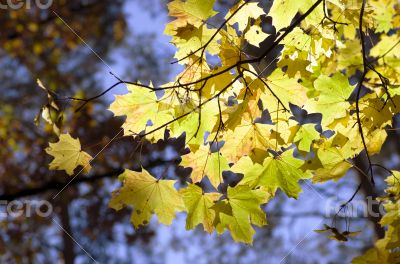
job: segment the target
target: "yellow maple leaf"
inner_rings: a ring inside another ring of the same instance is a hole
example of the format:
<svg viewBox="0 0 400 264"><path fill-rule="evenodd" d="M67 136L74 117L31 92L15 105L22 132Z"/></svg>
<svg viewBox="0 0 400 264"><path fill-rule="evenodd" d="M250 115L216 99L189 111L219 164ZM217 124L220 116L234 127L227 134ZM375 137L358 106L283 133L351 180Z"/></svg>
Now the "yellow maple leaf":
<svg viewBox="0 0 400 264"><path fill-rule="evenodd" d="M137 85L129 85L127 86L129 93L122 95L116 95L115 100L110 106L109 110L113 112L115 116L126 116L126 120L123 125L125 135L136 135L145 130L150 126L149 121L159 124L163 124L172 119L169 111L162 108L156 95L155 92ZM156 128L152 126L149 130Z"/></svg>
<svg viewBox="0 0 400 264"><path fill-rule="evenodd" d="M215 0L190 0L184 1L178 0L174 0L168 4L169 16L175 17L175 20L167 24L166 28L164 33L170 35L174 35L177 29L185 26L189 24L198 27L204 24L204 21L218 13L213 10Z"/></svg>
<svg viewBox="0 0 400 264"><path fill-rule="evenodd" d="M113 193L113 196L109 204L110 207L116 210L122 209L124 205L128 205L133 206L134 210L131 217L131 221L136 228L142 225L148 224L151 218L153 212L157 215L159 222L168 225L170 225L175 217L176 212L184 211L185 209L181 196L174 187L176 181L172 180L158 180L151 176L147 171L143 169L142 172L138 172L127 170L119 176L119 179L123 181L123 187Z"/></svg>
<svg viewBox="0 0 400 264"><path fill-rule="evenodd" d="M260 25L253 25L247 30L245 34L246 38L247 41L252 45L260 47L260 43L267 39L267 37L270 35L264 32L263 31Z"/></svg>
<svg viewBox="0 0 400 264"><path fill-rule="evenodd" d="M179 29L176 36L171 41L178 49L175 55L175 58L179 59L183 58L191 53L200 50L203 46L207 52L215 56L219 51L219 46L218 42L220 39L220 35L214 36L216 29L212 29L205 26L195 27L190 24L186 26ZM181 61L181 63L187 63L188 59ZM200 51L199 53L196 55L200 55ZM209 43L207 42L212 41Z"/></svg>
<svg viewBox="0 0 400 264"><path fill-rule="evenodd" d="M276 141L270 137L271 133L272 125L257 123L252 123L244 121L241 125L237 126L234 131L228 131L224 134L223 139L225 141L225 145L221 150L222 155L228 158L229 161L234 162L238 161L241 157L245 155L249 155L254 161L260 160L259 155L264 157L268 148L274 148Z"/></svg>
<svg viewBox="0 0 400 264"><path fill-rule="evenodd" d="M256 19L260 18L260 16L265 15L265 13L262 8L258 6L258 3L247 3L230 19L228 23L231 25L238 23L238 26L239 30L243 32L247 27L249 23L249 18ZM226 19L232 15L237 9L238 8L243 5L244 1L240 1L236 6L229 11L225 18Z"/></svg>
<svg viewBox="0 0 400 264"><path fill-rule="evenodd" d="M207 175L210 181L216 189L222 181L222 172L229 169L228 161L222 156L217 152L212 153L209 147L202 144L199 149L195 152L190 152L189 154L182 156L182 160L181 165L187 167L192 167L193 169L191 176L192 181L195 183L199 182Z"/></svg>
<svg viewBox="0 0 400 264"><path fill-rule="evenodd" d="M81 145L79 139L74 139L68 134L61 134L58 142L54 143L50 143L48 149L47 147L45 151L50 155L54 157L53 161L49 165L50 170L65 170L68 175L73 175L74 171L78 166L82 166L85 173L88 173L91 167L89 162L93 159L89 154L81 150Z"/></svg>

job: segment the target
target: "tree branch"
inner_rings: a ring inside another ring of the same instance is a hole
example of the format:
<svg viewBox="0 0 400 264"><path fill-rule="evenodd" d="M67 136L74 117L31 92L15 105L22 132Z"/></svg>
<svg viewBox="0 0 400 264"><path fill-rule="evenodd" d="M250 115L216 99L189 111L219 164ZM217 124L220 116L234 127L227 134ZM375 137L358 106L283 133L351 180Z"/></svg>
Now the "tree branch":
<svg viewBox="0 0 400 264"><path fill-rule="evenodd" d="M361 91L368 71L368 65L366 52L365 37L363 29L363 18L366 4L366 0L363 0L359 18L359 29L360 39L362 47L363 69L363 73L357 86L356 103L356 110L358 129L361 136L362 141L363 145L369 165L368 170L370 174L372 184L374 184L374 180L372 164L370 156L368 150L362 125L360 114L360 110L359 103L361 95Z"/></svg>
<svg viewBox="0 0 400 264"><path fill-rule="evenodd" d="M21 190L13 193L7 193L0 196L0 200L10 201L19 199L23 197L32 196L36 195L52 190L61 190L67 185L68 181L63 182L59 181L51 181L39 187ZM68 188L82 183L92 183L103 179L115 177L120 174L123 173L123 169L117 169L107 173L102 174L94 175L90 177L78 178L71 182L68 186Z"/></svg>

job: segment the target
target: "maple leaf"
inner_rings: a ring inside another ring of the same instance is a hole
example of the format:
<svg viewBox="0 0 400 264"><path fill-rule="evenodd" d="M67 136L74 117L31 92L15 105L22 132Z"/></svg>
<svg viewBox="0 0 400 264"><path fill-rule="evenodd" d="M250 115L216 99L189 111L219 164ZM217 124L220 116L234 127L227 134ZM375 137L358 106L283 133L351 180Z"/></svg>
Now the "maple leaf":
<svg viewBox="0 0 400 264"><path fill-rule="evenodd" d="M294 142L297 142L298 149L301 151L308 152L310 151L310 147L313 141L318 139L320 138L320 134L315 128L315 124L303 124L305 125L301 125L294 138Z"/></svg>
<svg viewBox="0 0 400 264"><path fill-rule="evenodd" d="M395 57L400 58L400 46L398 45L394 46L393 43L395 43L399 41L399 36L393 35L389 36L382 36L382 37L378 43L372 48L370 52L371 56L378 57L382 55L383 54L387 53L385 57Z"/></svg>
<svg viewBox="0 0 400 264"><path fill-rule="evenodd" d="M211 132L217 119L218 108L214 103L210 103L200 109L195 109L195 105L191 100L185 104L175 107L175 116L179 117L185 115L186 113L190 113L173 124L172 124L170 128L172 136L177 137L185 133L186 137L186 143L192 146L196 149L201 145L204 145L205 138L205 132Z"/></svg>
<svg viewBox="0 0 400 264"><path fill-rule="evenodd" d="M315 174L312 179L313 184L314 183L320 183L325 182L329 180L337 181L344 176L345 176L348 170L353 167L352 164L346 161L338 161L340 162L330 164L330 166L328 167L323 167L319 169L315 170Z"/></svg>
<svg viewBox="0 0 400 264"><path fill-rule="evenodd" d="M346 116L349 110L350 104L348 101L348 99L354 89L354 87L350 85L348 79L343 74L337 73L331 77L324 75L320 75L314 83L314 88L319 92L319 96L307 102L304 108L310 113L322 113L322 125L325 126L330 124L336 119L341 118Z"/></svg>
<svg viewBox="0 0 400 264"><path fill-rule="evenodd" d="M233 26L233 25L237 23L238 25L239 30L243 32L247 27L249 23L249 18L256 19L260 18L260 16L265 15L265 13L262 8L258 6L258 3L253 3L249 2L251 3L246 3L229 21L228 23ZM231 9L226 16L225 19L226 19L233 14L232 13L236 11L244 2L243 0L242 0L236 4L236 6Z"/></svg>
<svg viewBox="0 0 400 264"><path fill-rule="evenodd" d="M240 185L233 188L228 187L227 194L227 199L221 201L212 207L216 212L217 215L215 221L218 233L222 234L227 227L230 231L232 236L235 241L251 244L253 239L252 238L255 233L252 224L259 226L263 226L267 223L265 214L259 206L266 203L268 199L268 195L264 192L260 190L253 190L248 186Z"/></svg>
<svg viewBox="0 0 400 264"><path fill-rule="evenodd" d="M288 110L291 104L302 106L307 99L307 95L306 94L307 90L299 83L297 79L291 78L280 69L278 68L270 75L266 81L272 90L275 94L281 101ZM273 113L273 112L278 111L277 106L277 97L276 99L267 88L263 95L261 95L261 99L264 105L266 105L268 110ZM281 110L282 110L282 106L279 106Z"/></svg>
<svg viewBox="0 0 400 264"><path fill-rule="evenodd" d="M272 17L274 26L277 32L284 28L288 27L291 23L295 16L298 12L303 13L307 11L314 3L315 5L315 0L306 0L302 1L294 0L275 0L272 6L268 15ZM315 9L305 20L308 25L314 25L319 24L323 17L323 10L321 5L320 7Z"/></svg>
<svg viewBox="0 0 400 264"><path fill-rule="evenodd" d="M205 96L210 97L221 91L223 89L228 86L234 81L234 77L231 73L227 72L226 73L220 74L219 78L211 78L204 87L202 91L202 95ZM209 72L209 74L205 74L201 77L212 77L215 73L219 71L218 69L214 69ZM214 107L219 107L216 105L214 105ZM219 112L214 112L217 113Z"/></svg>
<svg viewBox="0 0 400 264"><path fill-rule="evenodd" d="M235 130L231 132L228 131L224 137L225 143L221 150L222 155L226 157L229 161L234 162L238 161L243 155L248 155L255 161L260 159L259 155L264 156L268 148L274 147L276 141L270 138L272 126L267 124L253 123L249 123L244 121L241 125L237 126Z"/></svg>
<svg viewBox="0 0 400 264"><path fill-rule="evenodd" d="M226 31L222 31L223 33L221 38L220 53L217 55L220 57L222 64L224 67L233 65L237 63L239 61L244 58L244 55L241 50L241 40L238 36L236 30L232 27L228 25Z"/></svg>
<svg viewBox="0 0 400 264"><path fill-rule="evenodd" d="M254 119L258 117L262 114L262 110L258 107L258 103L260 99L261 93L261 89L255 89L254 93L250 94L246 87L238 87L238 89L242 88L239 93L238 97L243 99L233 106L227 107L222 111L223 116L228 116L228 118L224 120L224 124L228 129L232 130L243 125L247 126L252 124ZM257 85L257 82L251 79L249 79L255 86Z"/></svg>
<svg viewBox="0 0 400 264"><path fill-rule="evenodd" d="M393 28L393 18L396 14L396 10L394 6L393 0L381 0L379 1L371 1L371 5L373 10L374 10L374 14L373 15L376 22L376 32L384 32L386 33Z"/></svg>
<svg viewBox="0 0 400 264"><path fill-rule="evenodd" d="M252 187L261 186L273 192L278 188L282 189L289 197L297 198L301 190L298 180L311 178L311 174L306 173L299 169L304 162L293 157L293 149L285 152L281 155L277 157L267 157L264 161L262 165L255 163L254 165L249 158L245 157L240 160L232 169L235 172L244 174L244 178L239 184L248 185Z"/></svg>
<svg viewBox="0 0 400 264"><path fill-rule="evenodd" d="M313 183L318 183L325 182L329 180L333 180L336 181L343 177L352 166L352 164L346 160L355 155L351 148L351 144L347 144L348 140L346 137L338 133L336 136L327 141L322 142L322 143L315 147L317 148L315 160L306 163L301 167L306 170L312 168L313 165L318 164L317 168L313 168L315 174L312 179ZM343 147L338 148L339 144Z"/></svg>
<svg viewBox="0 0 400 264"><path fill-rule="evenodd" d="M217 188L223 180L222 179L222 172L230 169L229 168L228 162L225 157L221 156L219 152L211 152L209 146L201 145L199 149L195 152L192 152L186 155L182 156L181 166L189 167L193 168L191 176L193 183L199 182L207 175L210 181L215 188Z"/></svg>
<svg viewBox="0 0 400 264"><path fill-rule="evenodd" d="M211 29L206 26L195 27L191 25L187 25L186 27L179 29L179 37L174 37L171 42L177 46L178 50L175 55L175 58L180 59L203 47L212 55L216 55L219 51L219 47L218 42L220 38L220 35L213 37L217 29ZM188 60L181 60L180 63L186 63ZM205 48L205 44L211 40L211 41Z"/></svg>
<svg viewBox="0 0 400 264"><path fill-rule="evenodd" d="M170 225L175 217L176 212L184 211L185 207L181 196L174 187L176 181L172 180L158 180L151 176L147 171L143 169L142 172L138 172L127 170L118 177L123 182L123 186L118 190L113 192L113 196L109 204L110 207L116 210L121 210L125 204L133 207L133 212L131 218L133 225L137 228L142 225L147 225L149 222L153 213L157 215L159 222L166 225Z"/></svg>
<svg viewBox="0 0 400 264"><path fill-rule="evenodd" d="M122 95L116 95L114 102L110 105L109 110L113 112L115 116L126 116L126 120L123 125L125 135L136 135L145 130L149 126L149 121L156 123L160 122L165 123L172 119L172 118L168 111L162 111L156 95L154 92L137 85L129 85L127 86L129 93Z"/></svg>
<svg viewBox="0 0 400 264"><path fill-rule="evenodd" d="M218 13L213 10L215 0L201 0L203 1L195 0L190 0L184 1L178 0L174 0L168 4L169 16L176 17L175 20L167 24L166 28L164 33L170 35L176 34L176 30L189 24L198 27L202 25L204 21Z"/></svg>
<svg viewBox="0 0 400 264"><path fill-rule="evenodd" d="M222 195L218 193L204 193L202 189L198 186L193 184L189 184L187 188L180 190L183 200L187 209L188 213L186 221L186 229L190 230L199 224L203 224L204 230L211 234L214 230L213 222L215 218L215 210L210 209L214 204Z"/></svg>
<svg viewBox="0 0 400 264"><path fill-rule="evenodd" d="M289 78L295 78L298 73L302 76L302 77L310 75L310 71L308 71L310 67L311 62L309 61L308 54L304 52L298 52L296 51L290 56L287 55L281 58L279 62L278 61L278 66L282 68L287 68L286 73L287 74Z"/></svg>
<svg viewBox="0 0 400 264"><path fill-rule="evenodd" d="M399 183L400 175L400 171L392 171L392 175L385 179L386 183L388 184L388 188L384 191L387 193L394 196L400 196L400 181Z"/></svg>
<svg viewBox="0 0 400 264"><path fill-rule="evenodd" d="M85 173L89 172L91 167L89 162L93 159L89 154L81 150L81 145L79 139L74 139L68 134L61 134L58 142L54 143L50 143L48 148L44 149L48 154L54 157L52 161L49 165L49 170L65 170L68 175L73 175L75 170L78 166L82 166Z"/></svg>
<svg viewBox="0 0 400 264"><path fill-rule="evenodd" d="M260 43L267 39L267 37L270 35L262 31L262 27L258 25L254 25L250 27L245 33L246 40L252 45L260 47Z"/></svg>

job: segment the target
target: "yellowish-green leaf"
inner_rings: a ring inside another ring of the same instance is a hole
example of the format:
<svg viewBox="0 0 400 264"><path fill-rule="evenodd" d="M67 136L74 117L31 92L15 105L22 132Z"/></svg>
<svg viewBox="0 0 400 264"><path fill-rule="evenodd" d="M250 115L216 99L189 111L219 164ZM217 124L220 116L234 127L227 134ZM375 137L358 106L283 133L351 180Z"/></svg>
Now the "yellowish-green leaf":
<svg viewBox="0 0 400 264"><path fill-rule="evenodd" d="M258 3L253 3L251 2L246 4L230 19L228 23L231 25L238 23L238 27L241 32L243 32L247 27L249 23L249 19L257 19L264 15L265 13L262 8L258 6ZM241 0L238 4L229 11L225 18L226 19L234 12L236 11L238 7L242 5L245 1Z"/></svg>
<svg viewBox="0 0 400 264"><path fill-rule="evenodd" d="M204 144L205 140L205 132L211 132L214 126L217 119L218 111L218 106L216 106L216 102L211 102L205 106L200 109L195 109L195 103L190 102L185 105L175 107L175 116L179 117L189 113L189 114L175 122L171 126L171 135L177 137L185 133L186 137L186 144L190 145L195 145L195 150L199 146Z"/></svg>
<svg viewBox="0 0 400 264"><path fill-rule="evenodd" d="M304 3L303 1L291 0L275 0L270 10L269 14L272 18L274 27L275 27L277 31L280 31L281 29L286 27L290 25L290 23L298 12L300 8Z"/></svg>
<svg viewBox="0 0 400 264"><path fill-rule="evenodd" d="M187 188L179 190L180 191L188 213L186 221L186 229L190 230L197 226L198 224L202 224L204 228L208 233L212 233L215 229L213 223L215 216L215 211L211 209L214 204L222 195L218 193L204 193L202 189L198 185L190 184Z"/></svg>
<svg viewBox="0 0 400 264"><path fill-rule="evenodd" d="M115 116L126 116L126 120L123 126L125 135L136 135L145 130L149 125L151 120L154 123L165 123L172 119L168 111L159 111L160 105L154 92L142 87L134 85L129 85L127 86L129 93L124 95L116 95L115 100L108 109L113 112Z"/></svg>
<svg viewBox="0 0 400 264"><path fill-rule="evenodd" d="M264 161L263 165L257 164L253 164L247 157L241 158L244 159L240 161L231 169L235 172L244 174L244 178L239 184L248 185L252 187L261 186L274 193L277 188L281 189L290 197L297 198L299 193L302 191L298 181L302 179L308 179L311 177L311 173L306 173L299 169L304 162L293 157L293 149L285 152L281 156L275 157L267 157Z"/></svg>
<svg viewBox="0 0 400 264"><path fill-rule="evenodd" d="M53 161L49 165L50 170L65 170L68 175L73 175L75 170L78 166L82 166L85 173L89 172L91 167L90 162L92 158L89 154L81 150L81 145L79 139L75 139L68 134L61 134L58 142L54 143L50 143L48 148L46 148L46 152L50 155L54 157Z"/></svg>
<svg viewBox="0 0 400 264"><path fill-rule="evenodd" d="M303 124L305 125L301 125L294 139L294 142L297 142L298 149L301 151L308 152L310 151L310 147L313 141L319 139L320 135L320 134L315 128L315 124Z"/></svg>
<svg viewBox="0 0 400 264"><path fill-rule="evenodd" d="M176 181L172 180L158 180L151 176L147 171L143 169L142 172L138 172L127 170L118 178L123 181L123 185L119 190L115 191L109 205L113 209L118 210L122 209L125 205L133 207L133 212L131 218L133 225L137 228L142 225L147 225L149 222L153 213L155 213L158 218L159 222L166 225L170 225L175 217L176 212L184 211L185 207L181 196L174 187Z"/></svg>
<svg viewBox="0 0 400 264"><path fill-rule="evenodd" d="M235 162L239 160L243 155L247 155L251 157L255 162L260 160L260 155L264 157L268 148L274 148L276 141L270 137L271 133L272 125L256 123L250 123L242 120L242 124L236 127L235 131L227 131L223 136L223 140L225 140L225 144L221 150L222 155L226 157L230 162Z"/></svg>
<svg viewBox="0 0 400 264"><path fill-rule="evenodd" d="M245 32L246 39L250 44L255 46L259 47L261 42L263 42L269 35L264 32L263 31L261 27L262 26L256 25L252 25L249 30Z"/></svg>
<svg viewBox="0 0 400 264"><path fill-rule="evenodd" d="M350 103L349 105L348 99L355 88L349 84L347 77L339 73L338 73L331 77L322 75L314 82L314 88L319 92L319 96L313 99L306 103L305 108L309 113L322 113L322 124L325 126L330 124L336 119L341 118L346 116L349 111Z"/></svg>
<svg viewBox="0 0 400 264"><path fill-rule="evenodd" d="M201 0L203 1L195 0L191 0L183 1L179 0L175 0L168 3L169 16L176 17L176 19L168 24L166 28L164 33L170 35L176 34L176 30L189 24L198 27L202 25L207 19L218 13L213 10L215 0Z"/></svg>
<svg viewBox="0 0 400 264"><path fill-rule="evenodd" d="M191 25L187 25L186 27L179 29L179 37L174 37L171 42L177 46L178 50L175 55L175 58L180 59L185 57L193 52L198 50L204 46L206 51L213 55L218 54L219 50L218 40L220 39L220 35L214 36L216 29L209 29L206 25L198 27L198 28ZM205 44L211 40L211 41L205 48ZM200 56L201 52L200 51L195 55ZM180 62L184 63L188 61L185 60Z"/></svg>
<svg viewBox="0 0 400 264"><path fill-rule="evenodd" d="M234 240L238 242L242 242L250 244L252 243L255 232L252 226L252 224L259 226L263 226L267 223L265 214L260 207L262 204L266 203L269 197L263 190L252 190L249 186L239 185L233 188L228 187L227 194L227 199L224 200L218 203L213 207L217 214L216 220L217 230L219 234L224 232L225 228L229 229Z"/></svg>
<svg viewBox="0 0 400 264"><path fill-rule="evenodd" d="M215 188L219 186L222 181L222 172L230 169L229 168L228 162L225 157L221 156L220 153L216 152L212 153L209 146L201 145L199 149L195 152L192 152L186 155L182 156L182 160L181 165L187 167L191 167L193 170L191 176L193 183L199 182L207 175L210 181Z"/></svg>

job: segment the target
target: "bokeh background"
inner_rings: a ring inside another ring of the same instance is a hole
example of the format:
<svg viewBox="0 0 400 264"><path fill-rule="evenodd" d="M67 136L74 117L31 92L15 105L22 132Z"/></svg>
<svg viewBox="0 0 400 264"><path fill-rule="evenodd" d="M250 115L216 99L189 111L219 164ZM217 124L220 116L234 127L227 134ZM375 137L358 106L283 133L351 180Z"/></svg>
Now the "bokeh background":
<svg viewBox="0 0 400 264"><path fill-rule="evenodd" d="M135 230L129 222L130 209L114 212L107 206L112 191L120 186L117 177L123 168L138 169L142 166L154 174L166 173L168 177L185 181L190 174L190 170L179 167L179 155L185 153L182 137L155 144L118 137L108 144L118 133L123 120L114 118L107 108L114 94L122 94L127 91L122 85L89 104L79 112L73 112L80 104L65 97L89 97L99 94L118 81L110 72L123 79L158 84L172 80L182 67L172 63L175 50L163 33L164 27L168 20L167 1L161 0L55 0L49 10L35 8L14 10L0 10L0 200L48 200L55 209L50 217L2 215L0 219L0 263L94 263L181 263L346 263L372 246L375 239L382 236L384 230L378 225L379 217L366 216L362 211L366 197L377 197L384 188L383 177L386 172L377 168L377 185L374 189L365 181L348 211L353 215L340 214L335 217L336 209L353 194L363 176L356 169L339 181L312 186L304 181L302 185L304 191L296 201L280 194L265 207L269 226L258 230L252 246L234 243L228 233L218 236L205 234L200 227L193 231L185 231L185 215L180 215L171 227L160 226L155 218L146 229ZM63 131L80 138L84 149L93 155L108 145L94 161L90 175L80 175L55 197L69 179L63 172L50 172L47 166L51 158L43 152L48 143L57 140L51 128L42 123L37 126L34 121L41 107L47 103L47 95L36 83L37 79L57 95L59 105L64 113ZM381 154L373 159L389 168L399 167L400 142L397 130L392 130ZM349 227L351 231L362 231L360 235L344 243L331 240L325 235L312 232L326 224L331 225L334 220L338 226ZM218 26L228 7L236 1L217 1L216 9L222 14L210 22L210 26ZM357 158L354 163L364 171L367 165L362 158ZM272 34L271 19L264 18L265 29ZM257 48L248 46L246 52L257 55ZM261 1L266 10L273 1Z"/></svg>

